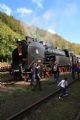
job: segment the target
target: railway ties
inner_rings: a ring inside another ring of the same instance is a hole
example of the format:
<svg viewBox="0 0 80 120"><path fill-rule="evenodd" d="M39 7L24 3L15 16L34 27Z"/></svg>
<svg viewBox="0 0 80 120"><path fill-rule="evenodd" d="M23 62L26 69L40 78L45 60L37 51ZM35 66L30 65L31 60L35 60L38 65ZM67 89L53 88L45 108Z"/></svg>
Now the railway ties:
<svg viewBox="0 0 80 120"><path fill-rule="evenodd" d="M33 110L37 108L38 108L38 106L45 102L47 100L49 100L53 97L55 97L59 94L60 90L61 89L57 89L56 91L43 98L31 105L26 108L18 113L8 118L7 120L27 120L27 115ZM75 81L73 81L69 83L69 86L73 84Z"/></svg>

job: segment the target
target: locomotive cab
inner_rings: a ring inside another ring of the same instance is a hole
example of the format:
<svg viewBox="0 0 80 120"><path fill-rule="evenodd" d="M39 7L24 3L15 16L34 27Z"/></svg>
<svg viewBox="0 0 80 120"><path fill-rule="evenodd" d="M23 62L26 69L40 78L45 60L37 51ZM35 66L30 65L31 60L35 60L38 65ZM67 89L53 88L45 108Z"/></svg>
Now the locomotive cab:
<svg viewBox="0 0 80 120"><path fill-rule="evenodd" d="M21 40L17 40L17 48L14 49L12 53L12 73L14 77L14 79L21 79L22 77L22 72L24 72L27 68L27 52L28 46L26 41L24 40L19 41Z"/></svg>

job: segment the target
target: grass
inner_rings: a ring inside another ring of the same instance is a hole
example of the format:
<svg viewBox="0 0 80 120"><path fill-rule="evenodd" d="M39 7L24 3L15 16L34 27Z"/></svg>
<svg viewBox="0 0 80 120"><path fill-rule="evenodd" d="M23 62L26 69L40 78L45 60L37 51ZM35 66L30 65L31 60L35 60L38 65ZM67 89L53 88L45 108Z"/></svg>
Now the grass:
<svg viewBox="0 0 80 120"><path fill-rule="evenodd" d="M42 105L37 109L35 110L37 111L32 112L32 113L29 117L28 115L28 120L75 120L75 118L78 112L80 112L80 81L78 82L77 82L69 88L69 94L70 92L69 96L65 97L63 100L59 100L58 97L58 96L54 99L52 99L48 102Z"/></svg>
<svg viewBox="0 0 80 120"><path fill-rule="evenodd" d="M24 87L16 87L15 84L11 86L15 89L13 90L9 91L11 90L1 93L0 94L0 103L4 101L9 101L7 100L13 98L13 96L21 96L19 95L23 96L21 95L27 95L29 98L30 94L33 95L32 89L29 85L29 88L28 86ZM54 89L56 89L57 84L55 85L56 84L52 84L52 80L50 79L46 79L48 80L42 81L42 86L43 92L39 94L40 96L42 93L43 96L46 95ZM71 75L69 73L68 75L68 79L71 79ZM7 75L1 74L0 73L0 77L5 76ZM59 77L61 78L65 76L65 74L61 76ZM37 90L36 93L34 93L35 96L39 96L37 95ZM6 88L6 90L8 86L9 87L8 85ZM46 90L46 94L45 92Z"/></svg>

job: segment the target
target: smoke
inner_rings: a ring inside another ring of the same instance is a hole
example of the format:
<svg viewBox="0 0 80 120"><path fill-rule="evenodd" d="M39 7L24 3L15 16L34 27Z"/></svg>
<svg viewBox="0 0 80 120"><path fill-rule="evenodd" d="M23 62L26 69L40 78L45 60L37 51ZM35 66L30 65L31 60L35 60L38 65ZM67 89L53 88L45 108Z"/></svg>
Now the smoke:
<svg viewBox="0 0 80 120"><path fill-rule="evenodd" d="M21 22L21 25L24 35L27 36L31 37L36 38L37 28L31 25L32 24L27 24L23 22Z"/></svg>
<svg viewBox="0 0 80 120"><path fill-rule="evenodd" d="M22 28L22 30L25 36L27 36L29 34L28 30L26 26L28 24L25 24L25 23L21 21L20 23Z"/></svg>
<svg viewBox="0 0 80 120"><path fill-rule="evenodd" d="M56 45L56 43L54 39L54 34L53 34L48 31L43 30L31 25L32 24L26 24L23 22L21 22L22 29L25 36L28 36L33 38L37 38L37 40L43 41L48 43L52 45L54 48Z"/></svg>
<svg viewBox="0 0 80 120"><path fill-rule="evenodd" d="M47 31L44 37L45 41L49 43L54 47L55 47L56 43L54 39L54 35Z"/></svg>

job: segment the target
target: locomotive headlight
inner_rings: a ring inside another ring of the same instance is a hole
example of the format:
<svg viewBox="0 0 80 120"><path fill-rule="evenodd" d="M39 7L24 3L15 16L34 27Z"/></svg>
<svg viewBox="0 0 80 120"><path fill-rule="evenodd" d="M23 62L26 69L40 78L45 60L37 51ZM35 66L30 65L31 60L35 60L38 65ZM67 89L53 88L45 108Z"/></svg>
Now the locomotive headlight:
<svg viewBox="0 0 80 120"><path fill-rule="evenodd" d="M39 50L37 49L35 50L36 54L39 54Z"/></svg>

